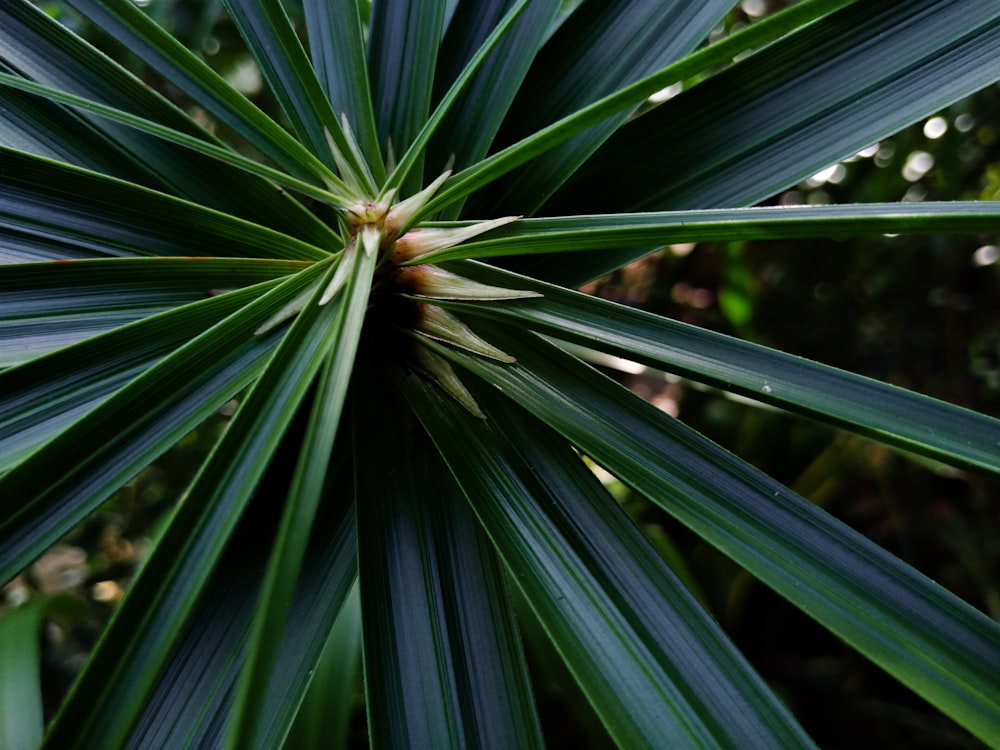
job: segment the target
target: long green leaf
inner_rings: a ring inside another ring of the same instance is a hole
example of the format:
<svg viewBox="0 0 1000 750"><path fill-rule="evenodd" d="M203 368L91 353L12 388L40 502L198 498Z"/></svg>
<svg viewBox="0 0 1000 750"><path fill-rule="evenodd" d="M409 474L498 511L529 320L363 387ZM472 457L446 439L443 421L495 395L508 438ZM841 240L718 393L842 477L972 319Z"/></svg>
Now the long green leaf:
<svg viewBox="0 0 1000 750"><path fill-rule="evenodd" d="M583 3L547 42L531 68L508 117L510 139L524 137L657 70L693 51L732 7L732 0L608 0ZM501 213L531 214L630 114L620 109L582 135L547 152L524 170L524 174L491 191Z"/></svg>
<svg viewBox="0 0 1000 750"><path fill-rule="evenodd" d="M302 281L295 279L218 323L218 314L258 295L260 290L250 289L149 318L1 373L4 397L9 405L2 430L13 455L28 456L0 478L0 579L8 580L95 508L100 502L250 383L260 371L275 347L275 336L253 336L254 329L301 288ZM162 359L167 346L180 347ZM53 474L50 467L59 466L58 476Z"/></svg>
<svg viewBox="0 0 1000 750"><path fill-rule="evenodd" d="M526 219L507 225L466 243L418 257L415 263L432 263L459 258L489 258L503 256L638 247L686 242L709 242L790 239L794 238L867 236L876 234L987 233L1000 231L1000 204L976 201L930 203L874 203L870 204L698 210Z"/></svg>
<svg viewBox="0 0 1000 750"><path fill-rule="evenodd" d="M116 748L121 746L136 721L205 584L265 468L326 355L333 335L327 328L337 310L313 304L306 307L283 338L277 351L240 407L221 440L200 471L130 593L117 612L46 735L46 748ZM237 316L252 330L261 320L256 315ZM312 280L303 277L298 291Z"/></svg>
<svg viewBox="0 0 1000 750"><path fill-rule="evenodd" d="M585 2L564 21L536 60L514 113L525 117L518 127L530 132L590 103L668 64L694 49L731 8L733 3L721 1L669 0L663 3L646 0L612 0L603 3Z"/></svg>
<svg viewBox="0 0 1000 750"><path fill-rule="evenodd" d="M370 736L374 746L422 748L458 747L529 748L542 746L524 662L500 565L466 501L419 430L399 431L400 420L412 428L413 416L387 402L376 379L368 377L368 393L354 416L358 464L359 562L364 630L366 689Z"/></svg>
<svg viewBox="0 0 1000 750"><path fill-rule="evenodd" d="M511 170L542 155L614 116L633 111L650 96L668 86L700 73L713 66L728 63L737 55L749 49L770 42L794 28L853 0L807 0L708 46L569 114L468 167L453 177L427 209L428 214L441 206L447 205L493 182ZM568 176L568 171L542 189L547 195ZM529 207L525 204L517 204L516 211L524 211Z"/></svg>
<svg viewBox="0 0 1000 750"><path fill-rule="evenodd" d="M155 135L232 166L256 176L272 180L278 184L292 188L309 196L336 206L347 206L354 197L350 190L337 176L321 167L316 170L315 182L323 181L328 189L323 189L314 184L303 181L241 155L230 148L216 145L146 119L54 89L0 72L0 85L37 94L53 101L58 101Z"/></svg>
<svg viewBox="0 0 1000 750"><path fill-rule="evenodd" d="M624 126L605 143L545 210L549 213L727 207L754 204L1000 78L1000 66L983 62L1000 57L1000 6L991 0L918 0L902 3L895 0L872 0L851 5L770 46ZM577 257L571 269L557 258L527 264L531 274L566 284L577 284L621 266L638 255L635 250Z"/></svg>
<svg viewBox="0 0 1000 750"><path fill-rule="evenodd" d="M389 146L397 156L407 150L427 120L430 110L437 51L442 32L445 4L443 0L401 0L392 3L374 2L369 33L369 70L380 145L386 150ZM422 184L422 163L417 163L410 179L402 185L407 192L415 192Z"/></svg>
<svg viewBox="0 0 1000 750"><path fill-rule="evenodd" d="M292 174L300 176L326 173L320 160L230 85L192 52L166 32L129 0L70 0L70 4L98 27L160 73L208 111Z"/></svg>
<svg viewBox="0 0 1000 750"><path fill-rule="evenodd" d="M508 38L517 20L521 17L532 0L517 0L489 35L442 98L415 136L387 181L387 188L399 187L407 178L416 165L423 163L427 144L443 123L446 116L461 96L467 89L482 66L502 41Z"/></svg>
<svg viewBox="0 0 1000 750"><path fill-rule="evenodd" d="M0 92L0 104L3 108L4 117L0 119L0 145L104 173L141 182L149 178L126 160L119 157L112 148L104 148L102 138L95 135L93 128L82 124L72 111L33 95L18 91L9 87L1 87ZM13 73L11 69L0 60L0 72Z"/></svg>
<svg viewBox="0 0 1000 750"><path fill-rule="evenodd" d="M223 165L205 163L204 157L150 135L114 123L40 101L5 89L0 94L5 110L0 122L0 143L55 158L187 197L193 201L257 221L306 239L313 239L322 225L300 204L286 195L276 201L272 187L265 180L238 178L238 173ZM214 140L185 114L160 95L26 0L11 0L0 5L0 60L9 59L12 69L0 62L1 70L126 111L202 139ZM215 180L203 179L210 168Z"/></svg>
<svg viewBox="0 0 1000 750"><path fill-rule="evenodd" d="M358 0L302 0L313 66L334 112L346 119L354 134L377 183L381 185L386 176L384 162L379 144L367 67L365 33Z"/></svg>
<svg viewBox="0 0 1000 750"><path fill-rule="evenodd" d="M100 174L0 147L0 236L5 237L0 259L36 258L44 240L49 258L95 257L122 255L171 255L282 258L290 260L321 260L330 253L286 234L238 218ZM327 230L328 243L336 237Z"/></svg>
<svg viewBox="0 0 1000 750"><path fill-rule="evenodd" d="M332 169L336 164L331 148L331 140L351 174L341 176L351 184L365 184L371 193L375 186L366 177L367 171L350 146L304 50L279 0L226 0L227 6L276 97L290 120L301 142Z"/></svg>
<svg viewBox="0 0 1000 750"><path fill-rule="evenodd" d="M523 301L515 305L482 303L465 307L469 313L488 315L662 369L820 419L893 445L947 462L1000 472L1000 420L874 380L738 339L504 272L464 263L462 273L485 283L543 293L544 302Z"/></svg>
<svg viewBox="0 0 1000 750"><path fill-rule="evenodd" d="M440 127L438 136L431 141L429 158L432 168L440 172L452 158L457 168L465 168L485 155L528 71L561 5L557 0L533 0L514 26L489 57ZM437 72L438 90L442 91L460 76L465 67L512 4L511 0L488 0L459 3L449 25L439 53Z"/></svg>
<svg viewBox="0 0 1000 750"><path fill-rule="evenodd" d="M347 750L351 715L355 705L354 696L357 687L360 683L362 639L362 628L359 585L356 580L335 622L286 742L288 749L322 747L332 750Z"/></svg>
<svg viewBox="0 0 1000 750"><path fill-rule="evenodd" d="M555 645L615 739L621 747L810 747L809 739L618 506L561 437L499 395L479 388L474 393L489 416L486 422L472 418L455 403L434 397L429 386L411 376L407 388L420 416Z"/></svg>
<svg viewBox="0 0 1000 750"><path fill-rule="evenodd" d="M253 288L207 299L115 329L6 370L0 376L0 470L5 470L18 463L119 389L161 360L276 285L266 282ZM246 351L246 366L251 368L258 357L264 357L273 345L273 339L262 339ZM223 376L228 362L222 357L216 376ZM92 446L84 445L80 450L86 454ZM45 479L44 471L35 481Z"/></svg>
<svg viewBox="0 0 1000 750"><path fill-rule="evenodd" d="M297 441L294 422L286 446L281 447L272 466L277 476L266 475L207 584L202 589L200 599L127 742L126 748L221 747L252 619L257 604L262 575L281 508L272 499L286 489ZM296 711L347 591L356 577L356 522L349 491L336 491L326 496L313 528L306 559L288 613L288 625L281 635L280 668L276 670L260 720L264 728L260 747L278 747Z"/></svg>
<svg viewBox="0 0 1000 750"><path fill-rule="evenodd" d="M359 249L341 262L350 264L346 284L330 306L335 308L334 318L329 323L330 348L324 368L321 372L309 423L306 427L277 535L263 584L234 708L231 729L227 734L227 748L259 748L264 712L280 655L281 635L286 626L286 616L305 555L306 546L321 497L363 326L377 257Z"/></svg>
<svg viewBox="0 0 1000 750"><path fill-rule="evenodd" d="M109 258L101 260L62 261L0 266L0 367L17 364L137 320L229 291L301 271L307 263L264 260L197 258Z"/></svg>
<svg viewBox="0 0 1000 750"><path fill-rule="evenodd" d="M666 510L815 619L984 741L994 742L1000 728L1000 704L996 699L996 676L1000 671L1000 626L894 556L765 475L555 347L531 335L492 325L482 325L479 332L519 361L507 367L449 349L447 355L488 381L561 433L577 447Z"/></svg>

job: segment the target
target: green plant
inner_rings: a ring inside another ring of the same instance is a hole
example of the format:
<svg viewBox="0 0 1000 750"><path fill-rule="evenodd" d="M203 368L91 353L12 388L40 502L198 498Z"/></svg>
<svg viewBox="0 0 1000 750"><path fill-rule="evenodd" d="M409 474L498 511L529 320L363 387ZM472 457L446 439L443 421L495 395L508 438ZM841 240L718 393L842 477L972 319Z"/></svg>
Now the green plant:
<svg viewBox="0 0 1000 750"><path fill-rule="evenodd" d="M1 313L5 321L0 380L0 579L10 579L155 458L234 397L240 404L46 733L46 747L274 747L284 742L342 607L330 658L350 662L351 644L363 639L366 703L373 745L536 747L541 741L508 588L513 580L615 741L625 747L811 745L805 733L582 462L581 453L642 493L988 744L1000 738L1000 642L997 624L816 507L619 386L540 334L632 359L809 416L936 460L1000 473L998 420L874 381L573 292L577 285L670 242L900 233L997 232L1000 214L993 204L971 202L744 209L1000 78L1000 9L993 0L808 0L694 50L732 9L733 2L375 1L369 15L356 0L302 0L307 53L280 0L226 0L278 103L287 129L258 109L127 0L71 0L71 5L180 91L227 139L207 133L193 118L24 0L0 5ZM684 93L651 109L647 97L679 81ZM361 610L348 592L358 578Z"/></svg>

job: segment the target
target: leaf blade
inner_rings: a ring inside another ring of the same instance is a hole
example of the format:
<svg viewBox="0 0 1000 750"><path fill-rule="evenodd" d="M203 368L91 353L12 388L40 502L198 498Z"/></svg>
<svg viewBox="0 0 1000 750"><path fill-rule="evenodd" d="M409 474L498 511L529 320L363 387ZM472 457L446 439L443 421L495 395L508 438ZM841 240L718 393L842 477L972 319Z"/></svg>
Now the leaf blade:
<svg viewBox="0 0 1000 750"><path fill-rule="evenodd" d="M40 664L41 657L38 643L42 624L43 606L42 601L36 601L5 613L0 619L0 743L8 750L33 750L40 744L43 734L43 719Z"/></svg>
<svg viewBox="0 0 1000 750"><path fill-rule="evenodd" d="M318 158L332 168L337 164L329 141L334 144L345 168L350 174L342 174L344 181L353 185L364 185L371 191L375 187L368 178L366 169L350 146L282 5L276 0L224 0L269 84L302 143Z"/></svg>
<svg viewBox="0 0 1000 750"><path fill-rule="evenodd" d="M370 730L373 743L414 747L473 746L502 748L543 746L527 674L501 567L466 501L419 430L400 431L379 389L372 387L356 414L355 437L359 460L359 561L365 649L365 668ZM403 424L413 428L413 416L397 413ZM365 378L369 385L381 383L377 375Z"/></svg>
<svg viewBox="0 0 1000 750"><path fill-rule="evenodd" d="M324 174L322 163L281 127L257 108L195 55L127 0L70 0L74 8L181 89L213 115L226 124L293 175Z"/></svg>
<svg viewBox="0 0 1000 750"><path fill-rule="evenodd" d="M377 256L356 250L340 262L350 264L346 284L331 307L333 315L328 334L329 348L296 464L256 610L234 706L231 729L227 734L227 747L260 747L261 721L280 662L281 633L286 629L286 615L305 556L306 546L323 491L365 317Z"/></svg>
<svg viewBox="0 0 1000 750"><path fill-rule="evenodd" d="M840 237L866 236L875 234L988 233L1000 230L1000 209L988 201L955 201L951 202L887 203L693 210L524 219L454 247L421 255L418 260L422 263L433 263L457 259L631 248L686 242L773 240L835 236Z"/></svg>
<svg viewBox="0 0 1000 750"><path fill-rule="evenodd" d="M1000 56L1000 9L988 0L958 0L944 4L926 0L904 4L881 0L850 5L764 49L626 125L602 146L546 210L558 214L571 205L571 212L738 206L756 203L1000 78L1000 70L981 61ZM531 274L573 285L597 276L636 257L635 251L580 256L571 271L552 259L526 264ZM630 164L628 185L615 178L621 164Z"/></svg>
<svg viewBox="0 0 1000 750"><path fill-rule="evenodd" d="M373 5L369 36L369 73L380 145L387 151L390 143L393 154L401 154L407 150L426 121L430 112L436 56L442 32L445 8L444 0L403 0L395 3L377 3ZM415 191L423 181L422 163L418 163L403 187L409 192Z"/></svg>
<svg viewBox="0 0 1000 750"><path fill-rule="evenodd" d="M545 307L530 302L460 306L468 314L484 314L689 377L695 380L820 419L892 445L950 463L973 466L993 472L1000 471L995 445L1000 441L1000 420L881 382L741 340L480 265L463 264L463 274L485 282L536 291L544 295ZM444 306L460 307L454 303L442 302Z"/></svg>
<svg viewBox="0 0 1000 750"><path fill-rule="evenodd" d="M365 34L359 4L356 0L304 0L303 4L313 66L334 112L344 116L356 137L377 184L381 185L385 178L385 167L379 144L367 66Z"/></svg>
<svg viewBox="0 0 1000 750"><path fill-rule="evenodd" d="M110 625L49 730L45 740L48 748L117 747L132 729L160 671L197 602L197 594L205 584L254 489L307 390L326 353L327 329L323 324L333 315L330 309L312 304L300 314L246 399L173 516L172 521ZM100 705L115 706L115 712L94 711ZM247 327L259 321L245 320Z"/></svg>
<svg viewBox="0 0 1000 750"><path fill-rule="evenodd" d="M703 610L563 439L495 392L479 387L474 393L489 415L487 421L474 419L411 375L405 387L430 433L554 643L618 744L623 747L808 747L813 744Z"/></svg>
<svg viewBox="0 0 1000 750"><path fill-rule="evenodd" d="M764 475L563 352L540 340L493 325L481 327L490 339L518 358L518 363L504 368L449 349L448 356L494 385L556 429L581 450L619 476L913 690L985 741L1000 724L1000 707L995 700L995 676L1000 666L1000 626L892 555Z"/></svg>

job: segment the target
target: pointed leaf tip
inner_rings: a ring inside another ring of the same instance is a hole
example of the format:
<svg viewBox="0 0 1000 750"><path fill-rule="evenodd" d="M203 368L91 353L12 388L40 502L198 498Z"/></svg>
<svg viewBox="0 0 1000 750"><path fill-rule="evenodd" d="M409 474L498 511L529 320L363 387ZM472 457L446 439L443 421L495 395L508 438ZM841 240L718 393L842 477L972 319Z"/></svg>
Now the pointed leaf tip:
<svg viewBox="0 0 1000 750"><path fill-rule="evenodd" d="M445 300L492 301L534 298L544 296L537 292L497 287L479 283L432 265L402 267L397 273L397 284L401 291L428 298Z"/></svg>
<svg viewBox="0 0 1000 750"><path fill-rule="evenodd" d="M451 170L446 170L423 190L396 204L387 214L385 223L387 231L391 233L398 233L405 230L419 212L430 200L451 174Z"/></svg>
<svg viewBox="0 0 1000 750"><path fill-rule="evenodd" d="M477 418L485 420L486 416L465 386L457 376L449 362L426 347L418 344L414 347L415 364L420 371L460 404L471 414Z"/></svg>
<svg viewBox="0 0 1000 750"><path fill-rule="evenodd" d="M484 233L518 220L522 216L509 216L480 222L465 227L444 228L430 227L413 229L402 236L395 243L392 258L397 264L403 264L417 262L434 252L450 248Z"/></svg>
<svg viewBox="0 0 1000 750"><path fill-rule="evenodd" d="M435 305L420 303L420 317L415 329L417 333L452 345L473 353L506 363L512 363L517 360L477 335L461 321L450 313Z"/></svg>

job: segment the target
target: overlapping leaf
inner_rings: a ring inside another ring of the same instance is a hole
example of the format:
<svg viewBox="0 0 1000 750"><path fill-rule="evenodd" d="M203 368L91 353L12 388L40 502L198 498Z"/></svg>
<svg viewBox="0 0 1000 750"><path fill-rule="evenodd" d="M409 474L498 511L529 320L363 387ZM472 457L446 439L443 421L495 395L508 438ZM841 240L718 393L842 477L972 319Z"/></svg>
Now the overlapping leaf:
<svg viewBox="0 0 1000 750"><path fill-rule="evenodd" d="M211 136L178 109L23 0L0 6L0 261L0 403L0 577L8 579L180 437L242 391L241 405L48 732L46 747L278 746L284 741L359 564L369 730L375 744L537 746L542 742L507 591L505 565L611 733L622 745L802 746L810 741L588 471L571 445L595 458L987 742L1000 735L994 683L1000 665L995 624L778 484L522 329L535 329L786 407L948 462L997 471L998 421L861 378L465 260L450 266L471 278L544 296L515 302L441 303L469 314L514 364L427 343L496 387L469 382L471 415L443 395L394 331L413 322L395 312L394 277L374 246L391 240L373 212L357 246L347 243L355 221L398 186L406 198L424 186L424 157L437 169L454 154L461 169L412 222L438 211L457 218L467 197L484 219L537 208L573 216L525 220L431 257L435 261L531 254L516 266L567 284L580 281L666 242L912 232L996 232L999 213L983 204L708 210L749 205L999 77L1000 13L990 0L808 0L690 55L733 2L376 1L303 0L305 31L287 16L293 5L229 0L228 6L291 127L265 114L128 0L70 0L84 15L277 166L256 161ZM621 124L655 89L696 75L706 79L658 109ZM623 209L700 209L609 215ZM304 718L291 740L309 736ZM498 130L500 149L483 159ZM757 53L717 72L750 48Z"/></svg>

